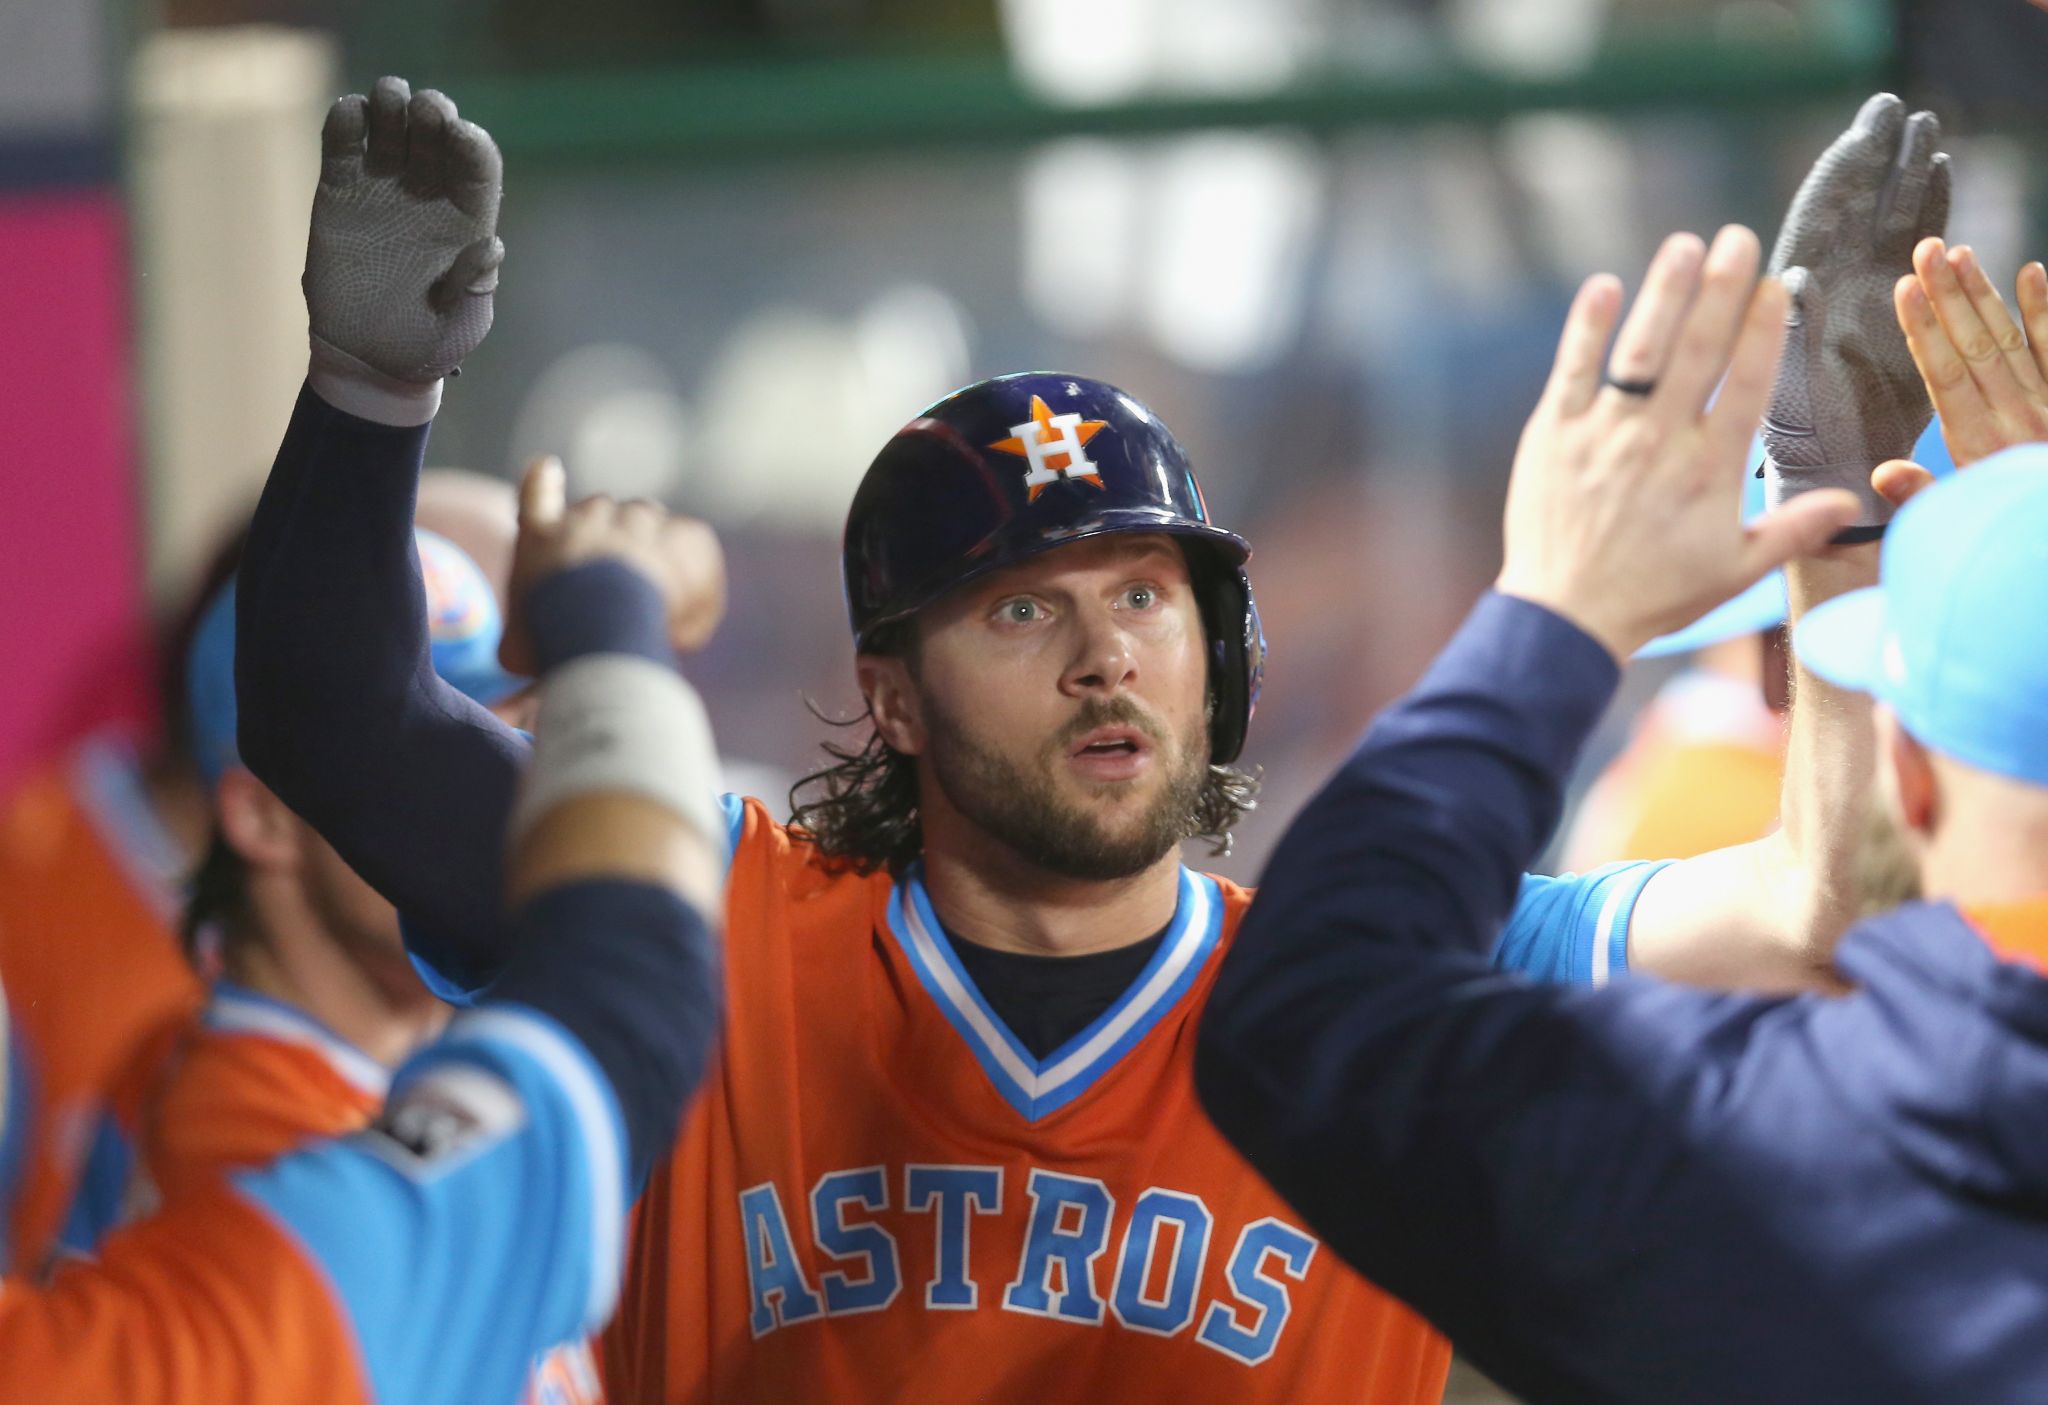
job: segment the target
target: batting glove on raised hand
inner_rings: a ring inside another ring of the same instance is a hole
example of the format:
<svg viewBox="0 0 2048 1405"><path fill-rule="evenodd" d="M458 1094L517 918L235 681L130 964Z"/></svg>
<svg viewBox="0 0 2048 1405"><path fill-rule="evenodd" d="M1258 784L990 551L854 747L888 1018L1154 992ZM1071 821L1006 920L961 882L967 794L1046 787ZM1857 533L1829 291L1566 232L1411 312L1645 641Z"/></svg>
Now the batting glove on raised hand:
<svg viewBox="0 0 2048 1405"><path fill-rule="evenodd" d="M1869 482L1877 464L1909 455L1933 410L1893 310L1893 287L1912 268L1912 250L1922 238L1945 231L1951 179L1946 155L1936 150L1940 124L1929 111L1908 115L1900 98L1881 93L1865 103L1852 126L1821 155L1795 196L1768 266L1788 290L1787 339L1762 432L1767 451L1768 499L1774 506L1816 488L1841 487L1858 493L1865 511L1839 541L1868 540L1880 535L1893 509Z"/></svg>
<svg viewBox="0 0 2048 1405"><path fill-rule="evenodd" d="M480 127L459 118L453 102L431 89L414 95L404 80L387 76L370 94L345 96L331 107L323 131L322 171L314 203L303 287L310 317L313 387L341 409L391 423L424 423L438 406L440 383L478 346L490 328L503 246L495 235L502 188L502 162L494 142Z"/></svg>

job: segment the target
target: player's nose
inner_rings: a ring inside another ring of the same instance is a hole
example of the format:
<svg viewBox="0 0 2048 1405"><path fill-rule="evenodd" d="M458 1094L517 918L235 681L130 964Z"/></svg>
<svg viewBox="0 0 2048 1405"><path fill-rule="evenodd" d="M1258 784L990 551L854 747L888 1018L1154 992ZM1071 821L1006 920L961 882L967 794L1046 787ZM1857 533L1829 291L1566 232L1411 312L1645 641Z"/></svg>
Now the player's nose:
<svg viewBox="0 0 2048 1405"><path fill-rule="evenodd" d="M1073 652L1060 680L1061 691L1071 697L1113 693L1132 684L1137 676L1137 653L1128 634L1108 609L1085 613L1076 620Z"/></svg>

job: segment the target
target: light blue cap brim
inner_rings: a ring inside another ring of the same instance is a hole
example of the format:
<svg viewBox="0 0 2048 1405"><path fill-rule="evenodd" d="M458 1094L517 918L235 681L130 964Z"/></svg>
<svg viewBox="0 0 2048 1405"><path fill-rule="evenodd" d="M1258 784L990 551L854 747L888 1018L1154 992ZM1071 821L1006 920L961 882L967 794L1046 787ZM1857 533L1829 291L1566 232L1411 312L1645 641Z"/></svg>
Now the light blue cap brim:
<svg viewBox="0 0 2048 1405"><path fill-rule="evenodd" d="M1731 639L1772 629L1785 623L1788 607L1786 581L1782 572L1776 570L1739 595L1727 601L1687 627L1652 641L1637 652L1636 658L1653 659L1696 650Z"/></svg>
<svg viewBox="0 0 2048 1405"><path fill-rule="evenodd" d="M1852 591L1815 607L1800 621L1793 633L1793 645L1800 662L1814 674L1835 686L1881 696L1887 631L1887 603L1883 588L1875 586Z"/></svg>

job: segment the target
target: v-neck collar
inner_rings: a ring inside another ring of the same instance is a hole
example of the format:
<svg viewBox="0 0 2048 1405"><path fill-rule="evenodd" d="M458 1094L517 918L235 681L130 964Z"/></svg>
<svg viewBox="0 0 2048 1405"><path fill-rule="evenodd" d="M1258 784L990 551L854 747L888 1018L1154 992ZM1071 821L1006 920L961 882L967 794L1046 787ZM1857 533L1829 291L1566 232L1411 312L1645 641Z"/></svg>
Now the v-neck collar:
<svg viewBox="0 0 2048 1405"><path fill-rule="evenodd" d="M887 926L925 989L976 1058L998 1093L1027 1121L1039 1121L1080 1096L1104 1076L1169 1012L1197 977L1220 936L1224 905L1215 881L1181 868L1176 912L1150 962L1120 997L1088 1026L1042 1059L1034 1057L989 1005L961 963L932 908L922 880L921 866L914 865L894 887L887 910Z"/></svg>

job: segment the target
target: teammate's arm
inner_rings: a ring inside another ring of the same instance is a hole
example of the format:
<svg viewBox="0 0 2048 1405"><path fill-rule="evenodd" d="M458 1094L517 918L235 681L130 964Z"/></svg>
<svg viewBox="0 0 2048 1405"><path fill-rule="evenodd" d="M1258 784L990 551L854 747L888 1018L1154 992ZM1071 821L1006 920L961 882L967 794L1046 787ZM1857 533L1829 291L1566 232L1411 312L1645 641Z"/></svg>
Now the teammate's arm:
<svg viewBox="0 0 2048 1405"><path fill-rule="evenodd" d="M1613 380L1658 382L1647 396L1600 383L1602 354L1619 296L1610 279L1592 279L1573 307L1550 383L1523 437L1509 493L1506 558L1496 593L1482 602L1418 689L1375 724L1357 753L1287 831L1220 973L1199 1033L1197 1084L1215 1122L1346 1259L1444 1325L1483 1363L1504 1360L1540 1299L1516 1291L1558 1253L1627 1255L1656 1176L1584 1176L1626 1147L1633 1167L1682 1152L1704 1104L1686 1093L1703 1064L1740 1051L1742 1028L1768 1005L1646 981L1592 992L1519 980L1496 973L1485 957L1520 888L1520 873L1557 821L1563 778L1613 690L1621 658L1852 521L1858 505L1847 493L1808 494L1745 531L1736 525L1742 454L1770 383L1784 301L1777 284L1755 285L1755 237L1731 228L1704 254L1689 236L1666 242L1615 345ZM1514 1379L1560 1399L1590 1392L1563 1351Z"/></svg>
<svg viewBox="0 0 2048 1405"><path fill-rule="evenodd" d="M1769 265L1793 297L1786 346L1763 427L1770 501L1783 504L1821 487L1857 492L1862 510L1835 554L1791 562L1786 571L1792 621L1829 598L1876 581L1878 536L1903 483L1883 466L1911 451L1933 410L1893 311L1893 285L1910 267L1915 244L1945 226L1950 176L1932 113L1911 114L1897 98L1879 94L1817 162L1791 207ZM1859 912L1858 857L1869 811L1875 743L1867 699L1833 688L1795 662L1780 829L1767 839L1668 865L1648 881L1636 903L1627 939L1630 964L1665 976L1713 986L1786 990L1829 984L1833 944Z"/></svg>
<svg viewBox="0 0 2048 1405"><path fill-rule="evenodd" d="M527 744L435 675L412 531L415 487L443 377L472 352L489 327L500 247L494 237L502 169L492 140L437 93L410 94L401 79L381 79L370 97L343 97L328 115L304 281L313 336L313 363L252 525L238 591L240 750L249 767L314 826L435 945L424 955L447 976L468 987L486 983L502 959L503 830Z"/></svg>
<svg viewBox="0 0 2048 1405"><path fill-rule="evenodd" d="M388 1109L371 1132L301 1152L185 1201L109 1243L104 1261L67 1273L48 1291L10 1284L0 1296L0 1402L244 1400L259 1405L319 1399L380 1405L516 1398L538 1353L600 1326L617 1296L626 1205L668 1143L708 1061L716 1029L718 978L710 915L719 910L724 823L714 802L716 766L701 706L678 675L665 638L638 653L571 609L530 630L544 677L535 761L524 780L510 845L517 946L491 997L399 1072ZM564 542L559 505L524 523L546 566L532 599L595 568L636 570L691 547L690 532L614 523L598 508L579 509L577 538ZM663 613L701 614L676 582L708 577L698 560L643 576Z"/></svg>

